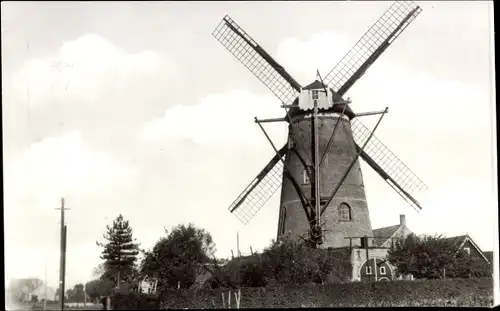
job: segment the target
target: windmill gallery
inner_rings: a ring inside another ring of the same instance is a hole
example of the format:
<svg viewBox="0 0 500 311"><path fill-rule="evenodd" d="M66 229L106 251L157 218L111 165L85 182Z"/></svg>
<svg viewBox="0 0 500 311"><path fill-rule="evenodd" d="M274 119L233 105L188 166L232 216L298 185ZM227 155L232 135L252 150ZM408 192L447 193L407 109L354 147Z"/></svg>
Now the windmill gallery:
<svg viewBox="0 0 500 311"><path fill-rule="evenodd" d="M342 97L421 12L421 8L411 1L395 1L328 74L323 77L317 72L318 79L303 87L238 25L228 16L224 17L212 34L215 38L277 96L286 112L285 118L255 120L275 151L275 155L229 207L229 211L234 214L245 224L256 214L277 190L281 187L281 198L277 231L277 238L287 235L296 240L304 240L312 247L352 248L353 279L360 279L363 265L367 271L377 270L377 264L385 255L388 250L375 242L381 240L385 241L395 236L374 237L372 229L359 160L359 156L386 181L411 207L420 210L421 206L415 196L426 190L425 184L383 144L373 134L388 110L360 113L355 113L349 105L351 101ZM268 122L288 122L288 141L282 146L276 146L267 134L262 124ZM368 129L358 118L369 115L378 116L378 121L373 130ZM405 235L410 230L401 230L400 234ZM368 260L373 258L373 268Z"/></svg>

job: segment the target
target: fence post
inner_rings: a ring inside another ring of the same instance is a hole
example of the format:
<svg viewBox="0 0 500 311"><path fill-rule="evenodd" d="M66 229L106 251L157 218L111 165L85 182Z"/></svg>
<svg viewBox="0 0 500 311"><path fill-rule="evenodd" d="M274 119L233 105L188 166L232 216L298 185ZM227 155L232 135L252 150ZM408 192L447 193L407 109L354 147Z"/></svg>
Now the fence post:
<svg viewBox="0 0 500 311"><path fill-rule="evenodd" d="M239 289L237 294L236 291L234 294L235 296L236 306L238 310L240 308L241 294L241 289Z"/></svg>
<svg viewBox="0 0 500 311"><path fill-rule="evenodd" d="M228 308L231 308L231 291L229 291L228 296Z"/></svg>

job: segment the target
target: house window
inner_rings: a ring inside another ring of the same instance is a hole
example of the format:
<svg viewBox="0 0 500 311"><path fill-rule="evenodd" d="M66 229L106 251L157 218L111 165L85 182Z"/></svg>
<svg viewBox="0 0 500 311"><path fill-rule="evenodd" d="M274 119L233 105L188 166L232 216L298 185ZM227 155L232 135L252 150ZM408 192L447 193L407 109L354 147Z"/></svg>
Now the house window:
<svg viewBox="0 0 500 311"><path fill-rule="evenodd" d="M365 268L365 272L367 275L371 275L372 273L372 267L368 266Z"/></svg>
<svg viewBox="0 0 500 311"><path fill-rule="evenodd" d="M339 207L340 219L342 221L348 221L352 220L351 217L351 209L349 205L345 203L341 203Z"/></svg>
<svg viewBox="0 0 500 311"><path fill-rule="evenodd" d="M365 237L361 237L360 240L360 247L362 248L366 248L368 245L368 239L365 235Z"/></svg>
<svg viewBox="0 0 500 311"><path fill-rule="evenodd" d="M380 273L381 275L385 275L386 273L386 268L382 266L381 268L380 266Z"/></svg>
<svg viewBox="0 0 500 311"><path fill-rule="evenodd" d="M312 99L314 100L318 100L319 98L319 91L317 90L312 90Z"/></svg>
<svg viewBox="0 0 500 311"><path fill-rule="evenodd" d="M470 255L470 248L468 247L464 247L464 251L469 255Z"/></svg>
<svg viewBox="0 0 500 311"><path fill-rule="evenodd" d="M363 181L363 176L361 170L361 168L359 168L358 175L359 180L359 184L362 186L364 186Z"/></svg>

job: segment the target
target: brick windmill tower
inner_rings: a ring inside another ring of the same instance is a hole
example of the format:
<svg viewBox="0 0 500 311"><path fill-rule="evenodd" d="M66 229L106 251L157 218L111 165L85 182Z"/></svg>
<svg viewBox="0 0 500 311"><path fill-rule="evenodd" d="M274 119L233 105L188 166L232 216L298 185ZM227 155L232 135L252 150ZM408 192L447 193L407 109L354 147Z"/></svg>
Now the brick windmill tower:
<svg viewBox="0 0 500 311"><path fill-rule="evenodd" d="M286 234L297 239L302 238L315 247L343 247L350 243L345 237L373 236L359 160L359 156L370 166L413 208L420 210L420 205L414 196L428 187L385 146L373 134L388 109L372 112L354 113L349 105L351 101L342 97L421 12L421 8L410 1L396 1L388 9L324 78L319 75L317 80L303 87L259 45L229 17L225 16L213 33L214 37L242 63L277 96L286 112L285 118L255 120L277 153L228 208L245 224L255 215L281 186L281 199L277 232L278 238ZM264 130L262 122L288 122L288 141L279 150ZM370 115L381 115L374 129L370 130L360 122L358 118Z"/></svg>

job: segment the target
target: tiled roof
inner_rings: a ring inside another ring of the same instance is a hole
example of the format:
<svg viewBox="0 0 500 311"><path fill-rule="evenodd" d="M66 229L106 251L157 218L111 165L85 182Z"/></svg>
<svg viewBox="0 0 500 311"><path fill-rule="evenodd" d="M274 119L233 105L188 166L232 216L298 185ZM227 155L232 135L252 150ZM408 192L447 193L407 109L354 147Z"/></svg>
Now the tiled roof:
<svg viewBox="0 0 500 311"><path fill-rule="evenodd" d="M390 226L371 230L373 231L374 241L373 241L376 246L380 246L386 242L389 238L393 236L396 231L400 228L400 225L392 225L394 226Z"/></svg>
<svg viewBox="0 0 500 311"><path fill-rule="evenodd" d="M483 255L487 258L490 263L493 263L493 251L486 251L482 253L484 254Z"/></svg>
<svg viewBox="0 0 500 311"><path fill-rule="evenodd" d="M446 241L450 242L455 246L459 247L465 240L467 237L467 235L459 235L461 236L450 237L443 239Z"/></svg>
<svg viewBox="0 0 500 311"><path fill-rule="evenodd" d="M444 239L450 241L450 242L457 247L461 247L463 244L468 239L477 250L482 257L487 261L491 263L491 261L489 259L476 243L473 240L469 235L462 235L458 236L446 238Z"/></svg>

